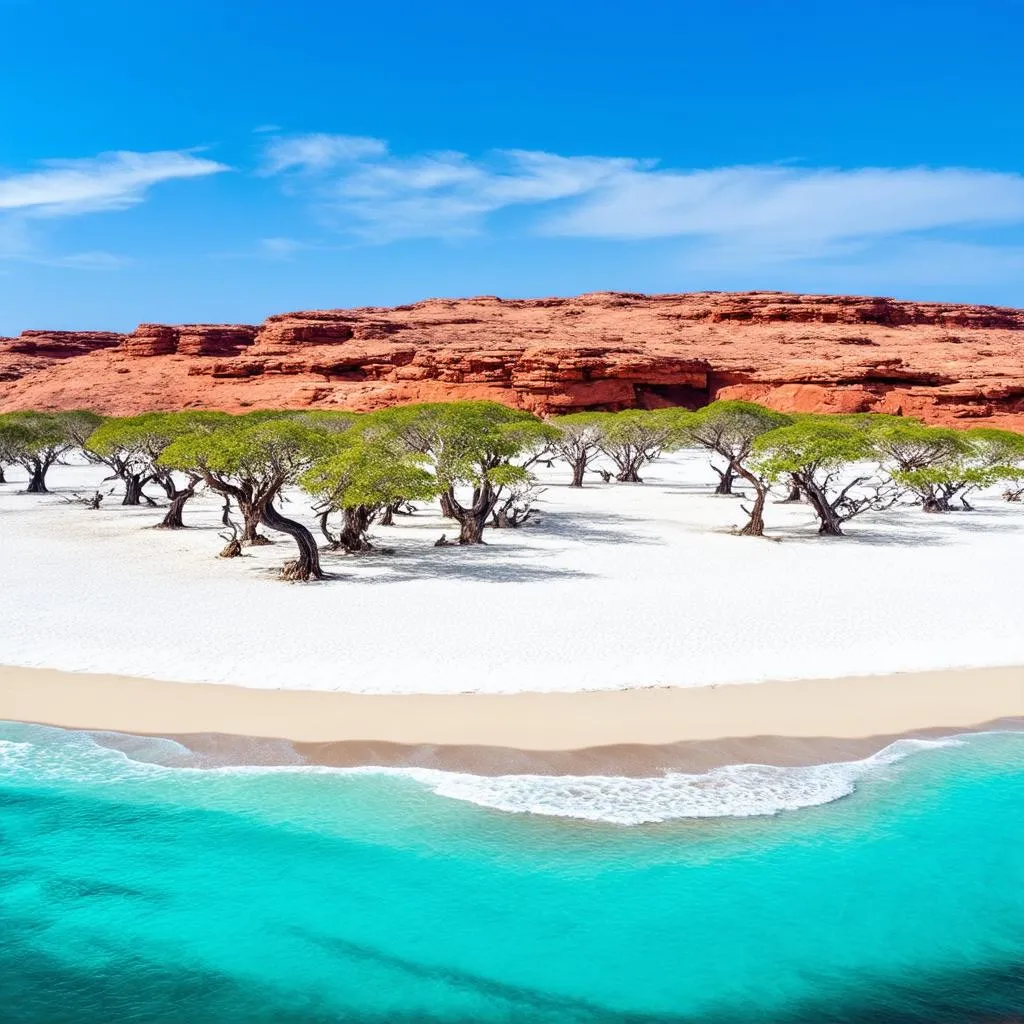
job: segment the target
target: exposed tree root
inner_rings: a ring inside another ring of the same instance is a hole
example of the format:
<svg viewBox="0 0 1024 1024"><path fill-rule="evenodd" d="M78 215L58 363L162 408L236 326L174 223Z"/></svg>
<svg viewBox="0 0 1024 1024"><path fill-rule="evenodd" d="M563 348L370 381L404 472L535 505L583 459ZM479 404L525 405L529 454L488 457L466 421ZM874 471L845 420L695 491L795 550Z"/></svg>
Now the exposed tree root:
<svg viewBox="0 0 1024 1024"><path fill-rule="evenodd" d="M281 567L279 574L279 579L286 581L308 582L312 577L312 572L308 565L304 566L299 560L294 560L286 563Z"/></svg>

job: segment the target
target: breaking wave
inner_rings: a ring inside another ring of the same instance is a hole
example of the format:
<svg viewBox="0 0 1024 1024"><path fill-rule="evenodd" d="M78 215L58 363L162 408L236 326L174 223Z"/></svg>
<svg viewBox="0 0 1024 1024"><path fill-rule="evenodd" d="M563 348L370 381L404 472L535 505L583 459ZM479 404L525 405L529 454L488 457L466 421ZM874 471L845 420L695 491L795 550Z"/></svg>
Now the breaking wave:
<svg viewBox="0 0 1024 1024"><path fill-rule="evenodd" d="M239 774L290 773L331 776L386 776L424 786L437 796L508 813L569 818L631 826L685 819L767 816L833 802L855 792L859 780L920 750L963 744L964 739L903 739L862 760L793 767L745 764L723 766L699 773L668 772L655 777L627 777L592 775L514 775L486 776L421 768L366 767L336 768L298 764L267 766L207 766L187 748L171 740L123 737L115 748L90 735L40 727L20 727L29 734L0 741L0 775L23 769L37 778L73 778L82 781L128 781L156 773L167 776L185 772L208 774Z"/></svg>

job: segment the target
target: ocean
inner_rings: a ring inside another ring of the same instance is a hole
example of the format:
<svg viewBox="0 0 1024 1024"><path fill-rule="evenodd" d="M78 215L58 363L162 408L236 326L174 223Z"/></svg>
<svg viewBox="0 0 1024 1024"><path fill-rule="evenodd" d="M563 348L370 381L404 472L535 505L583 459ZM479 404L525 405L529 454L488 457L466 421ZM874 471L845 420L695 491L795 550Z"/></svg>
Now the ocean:
<svg viewBox="0 0 1024 1024"><path fill-rule="evenodd" d="M188 1022L640 1022L920 1024L1024 1021L1024 734L990 733L941 742L903 741L862 762L798 769L746 766L656 780L483 778L424 771L198 767L197 756L176 743L6 723L0 725L0 1021L86 1024Z"/></svg>

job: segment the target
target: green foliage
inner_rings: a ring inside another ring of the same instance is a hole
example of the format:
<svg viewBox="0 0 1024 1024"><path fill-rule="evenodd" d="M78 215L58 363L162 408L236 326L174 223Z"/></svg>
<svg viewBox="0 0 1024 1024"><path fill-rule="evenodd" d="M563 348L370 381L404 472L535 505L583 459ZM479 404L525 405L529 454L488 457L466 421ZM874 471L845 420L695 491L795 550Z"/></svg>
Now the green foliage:
<svg viewBox="0 0 1024 1024"><path fill-rule="evenodd" d="M941 430L923 427L922 432L952 436L939 457L925 463L897 469L893 474L894 478L927 501L946 508L954 496L1003 481L1020 479L1024 473L1024 435L992 428L976 428L965 431Z"/></svg>
<svg viewBox="0 0 1024 1024"><path fill-rule="evenodd" d="M367 437L375 437L404 447L407 451L424 456L442 488L465 484L477 486L487 481L497 488L510 479L509 468L513 460L548 446L557 438L557 430L528 413L485 400L447 403L429 403L397 407L366 415L355 427Z"/></svg>
<svg viewBox="0 0 1024 1024"><path fill-rule="evenodd" d="M328 433L337 434L345 433L357 422L361 414L348 411L315 409L280 414L288 417L305 426Z"/></svg>
<svg viewBox="0 0 1024 1024"><path fill-rule="evenodd" d="M794 474L812 476L819 471L830 475L850 464L875 457L877 452L870 431L848 423L831 421L823 416L799 420L760 435L753 442L754 465L767 479L774 482Z"/></svg>
<svg viewBox="0 0 1024 1024"><path fill-rule="evenodd" d="M573 486L583 486L583 479L588 465L600 450L602 435L600 414L582 412L551 418L548 423L557 433L550 444L550 449L557 457L570 465L573 470Z"/></svg>
<svg viewBox="0 0 1024 1024"><path fill-rule="evenodd" d="M568 433L584 430L592 430L599 426L609 414L600 412L584 411L555 416L548 420L549 424L560 431Z"/></svg>
<svg viewBox="0 0 1024 1024"><path fill-rule="evenodd" d="M596 412L579 412L553 417L548 420L548 425L558 432L552 439L552 446L557 450L575 450L581 446L595 448L602 437L602 426L609 414Z"/></svg>
<svg viewBox="0 0 1024 1024"><path fill-rule="evenodd" d="M649 410L632 409L614 413L596 413L602 434L602 445L606 450L630 448L659 454L682 443L681 418L686 415L686 411L677 409ZM657 457L653 453L649 458Z"/></svg>
<svg viewBox="0 0 1024 1024"><path fill-rule="evenodd" d="M952 458L938 464L911 470L897 470L892 474L895 480L926 498L936 490L945 490L947 499L964 490L988 486L1002 478L1000 474L994 473L992 469L974 465L966 458Z"/></svg>
<svg viewBox="0 0 1024 1024"><path fill-rule="evenodd" d="M929 427L913 419L898 417L876 417L869 426L877 449L881 457L892 465L894 473L906 473L929 468L950 460L955 460L969 455L971 447L966 432L945 428Z"/></svg>
<svg viewBox="0 0 1024 1024"><path fill-rule="evenodd" d="M301 487L318 498L323 507L338 510L362 506L374 511L399 501L429 500L437 496L437 479L422 466L424 457L379 440L368 440L353 431L347 438L348 442L341 450L317 461L298 480Z"/></svg>
<svg viewBox="0 0 1024 1024"><path fill-rule="evenodd" d="M1007 469L1017 469L1024 461L1024 434L992 428L974 428L963 432L977 459L982 465Z"/></svg>
<svg viewBox="0 0 1024 1024"><path fill-rule="evenodd" d="M84 440L101 421L101 417L91 412L78 410L67 412L13 412L0 415L0 447L9 460L29 464L35 462L50 464L66 452L81 445Z"/></svg>
<svg viewBox="0 0 1024 1024"><path fill-rule="evenodd" d="M293 481L313 463L337 450L337 438L321 430L314 429L288 417L255 414L228 418L213 425L212 429L192 430L174 439L157 459L158 464L171 469L191 470L225 479L236 479L275 485Z"/></svg>
<svg viewBox="0 0 1024 1024"><path fill-rule="evenodd" d="M101 460L124 472L141 473L153 469L161 453L177 438L193 433L207 433L230 422L232 418L225 413L194 411L171 413L165 412L149 413L128 417L112 417L103 421L87 438L84 447L87 454L91 453Z"/></svg>
<svg viewBox="0 0 1024 1024"><path fill-rule="evenodd" d="M749 453L756 438L773 430L793 424L794 420L789 416L750 402L724 400L714 402L694 413L680 425L687 442L712 450L730 459L742 459Z"/></svg>

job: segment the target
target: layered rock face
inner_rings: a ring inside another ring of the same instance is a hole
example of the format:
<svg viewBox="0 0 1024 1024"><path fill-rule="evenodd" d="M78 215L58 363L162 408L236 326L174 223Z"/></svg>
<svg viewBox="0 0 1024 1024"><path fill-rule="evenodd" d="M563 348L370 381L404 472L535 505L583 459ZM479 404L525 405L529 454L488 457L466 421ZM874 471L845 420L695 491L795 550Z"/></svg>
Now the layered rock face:
<svg viewBox="0 0 1024 1024"><path fill-rule="evenodd" d="M131 357L143 357L176 354L208 356L212 355L233 356L254 342L257 332L257 327L246 325L210 325L196 324L172 326L157 324L140 324L124 341L124 352Z"/></svg>
<svg viewBox="0 0 1024 1024"><path fill-rule="evenodd" d="M124 335L111 332L86 332L27 330L16 338L0 338L0 382L14 381L63 360L118 346L124 341Z"/></svg>
<svg viewBox="0 0 1024 1024"><path fill-rule="evenodd" d="M118 415L158 408L208 407L236 411L257 407L371 409L402 402L486 398L542 413L672 405L699 406L717 398L749 398L785 411L875 411L918 416L930 422L967 426L985 423L1024 430L1024 311L993 307L906 302L885 299L756 292L659 295L599 293L570 298L503 300L492 297L426 301L407 306L290 313L271 316L261 325L142 325L127 336L101 335L106 341L17 363L13 347L32 343L28 335L55 338L61 332L32 332L0 342L0 408L90 408Z"/></svg>

